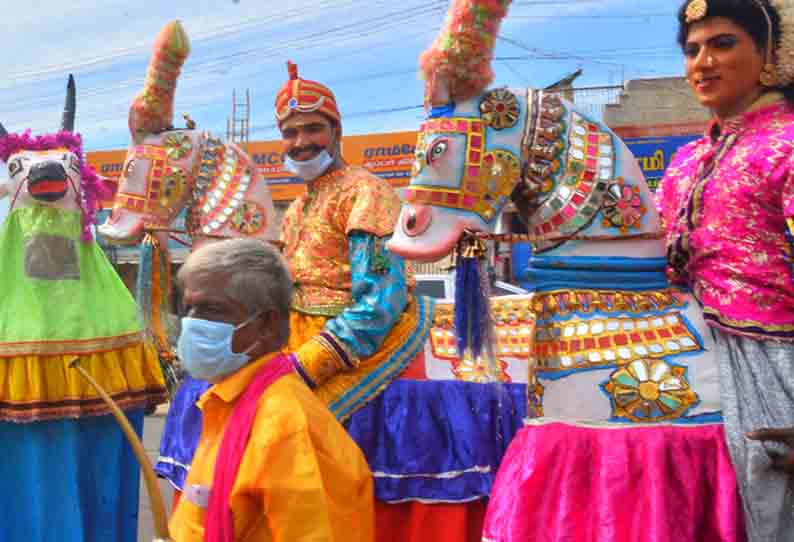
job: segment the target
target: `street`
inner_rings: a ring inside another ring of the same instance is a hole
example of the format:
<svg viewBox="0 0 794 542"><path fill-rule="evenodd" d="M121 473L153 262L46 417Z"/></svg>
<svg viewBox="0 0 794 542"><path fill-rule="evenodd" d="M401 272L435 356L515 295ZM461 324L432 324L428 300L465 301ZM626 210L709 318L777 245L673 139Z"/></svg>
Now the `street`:
<svg viewBox="0 0 794 542"><path fill-rule="evenodd" d="M160 408L154 415L146 417L144 425L144 444L147 454L154 465L158 454L159 443L165 420L164 409ZM150 542L154 539L153 524L149 498L142 478L139 502L139 521L138 542ZM170 516L171 501L173 492L169 484L163 480L160 480L160 486L164 497L166 509Z"/></svg>

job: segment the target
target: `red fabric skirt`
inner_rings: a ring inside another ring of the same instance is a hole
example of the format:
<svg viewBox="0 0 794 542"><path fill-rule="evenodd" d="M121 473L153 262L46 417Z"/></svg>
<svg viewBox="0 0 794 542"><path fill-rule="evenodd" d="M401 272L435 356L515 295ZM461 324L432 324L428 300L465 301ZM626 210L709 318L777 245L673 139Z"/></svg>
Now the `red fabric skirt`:
<svg viewBox="0 0 794 542"><path fill-rule="evenodd" d="M376 542L480 542L487 504L485 500L481 500L458 504L447 504L441 503L427 504L416 502L392 504L376 501ZM175 490L172 503L172 510L175 510L182 493Z"/></svg>
<svg viewBox="0 0 794 542"><path fill-rule="evenodd" d="M393 504L376 501L376 542L481 542L482 532L487 503L484 499L471 502L458 504L446 504L442 503L426 504L412 501L403 503Z"/></svg>

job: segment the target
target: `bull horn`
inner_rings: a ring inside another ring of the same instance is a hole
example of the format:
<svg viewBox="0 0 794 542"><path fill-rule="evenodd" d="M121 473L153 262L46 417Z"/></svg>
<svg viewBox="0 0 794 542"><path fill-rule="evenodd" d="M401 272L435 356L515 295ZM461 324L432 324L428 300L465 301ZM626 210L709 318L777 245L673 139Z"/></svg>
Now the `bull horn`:
<svg viewBox="0 0 794 542"><path fill-rule="evenodd" d="M63 113L61 129L62 131L73 132L74 128L76 111L76 88L74 78L72 74L70 74L68 79L66 99Z"/></svg>
<svg viewBox="0 0 794 542"><path fill-rule="evenodd" d="M178 75L190 51L190 44L187 34L179 21L171 21L161 30L156 39L142 92L133 100L129 113L129 128L134 141L139 141L147 134L159 133L172 127L174 99Z"/></svg>

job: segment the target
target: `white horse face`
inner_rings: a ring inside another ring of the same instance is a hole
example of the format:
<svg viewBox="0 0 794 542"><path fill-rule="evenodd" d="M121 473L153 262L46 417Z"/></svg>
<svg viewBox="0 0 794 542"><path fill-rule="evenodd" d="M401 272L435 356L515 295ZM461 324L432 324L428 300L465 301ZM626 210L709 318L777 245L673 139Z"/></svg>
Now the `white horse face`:
<svg viewBox="0 0 794 542"><path fill-rule="evenodd" d="M0 189L0 197L5 195L11 198L12 209L40 206L56 208L71 211L81 211L80 181L81 183L80 160L76 154L65 148L43 151L20 151L10 156L7 165L9 179Z"/></svg>

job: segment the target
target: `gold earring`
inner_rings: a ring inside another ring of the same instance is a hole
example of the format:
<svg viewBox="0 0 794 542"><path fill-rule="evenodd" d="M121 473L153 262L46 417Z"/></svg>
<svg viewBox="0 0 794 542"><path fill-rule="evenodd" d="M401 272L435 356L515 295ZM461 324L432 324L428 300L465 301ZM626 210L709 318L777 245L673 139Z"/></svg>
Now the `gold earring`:
<svg viewBox="0 0 794 542"><path fill-rule="evenodd" d="M762 86L770 88L774 87L779 85L779 80L776 69L775 65L771 63L764 64L764 66L760 74L759 80Z"/></svg>

